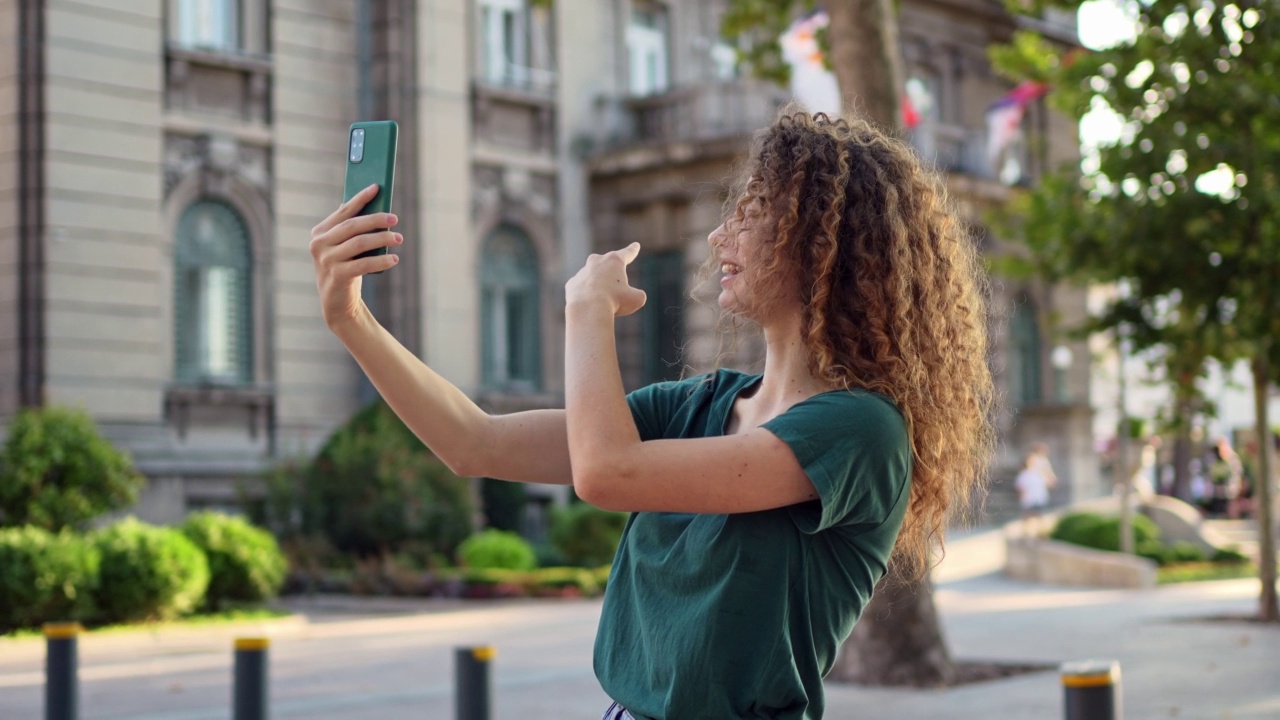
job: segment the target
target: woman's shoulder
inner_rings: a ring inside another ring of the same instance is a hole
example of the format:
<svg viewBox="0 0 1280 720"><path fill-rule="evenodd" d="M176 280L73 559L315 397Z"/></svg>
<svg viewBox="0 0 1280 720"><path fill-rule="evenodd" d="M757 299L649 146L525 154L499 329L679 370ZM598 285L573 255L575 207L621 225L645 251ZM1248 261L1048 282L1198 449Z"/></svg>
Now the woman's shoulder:
<svg viewBox="0 0 1280 720"><path fill-rule="evenodd" d="M718 369L710 372L702 373L674 380L660 381L640 388L641 391L664 394L679 394L687 397L699 393L719 394L728 391L736 393L742 387L758 379L760 375L754 375L731 369Z"/></svg>
<svg viewBox="0 0 1280 720"><path fill-rule="evenodd" d="M905 416L895 401L888 396L878 392L859 388L849 388L829 391L817 394L799 403L826 407L830 412L844 414L855 414L861 417L872 417L894 425L901 424L905 427Z"/></svg>

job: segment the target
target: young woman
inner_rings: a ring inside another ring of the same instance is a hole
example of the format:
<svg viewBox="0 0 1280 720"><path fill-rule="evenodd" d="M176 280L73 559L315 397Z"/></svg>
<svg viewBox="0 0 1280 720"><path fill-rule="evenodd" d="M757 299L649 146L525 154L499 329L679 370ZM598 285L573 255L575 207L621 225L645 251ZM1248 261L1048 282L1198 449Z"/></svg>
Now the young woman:
<svg viewBox="0 0 1280 720"><path fill-rule="evenodd" d="M824 707L822 679L892 559L906 575L923 572L950 509L967 500L986 468L993 439L981 265L976 249L947 207L939 180L922 168L909 149L866 125L788 110L756 137L733 212L710 236L712 266L722 271L719 306L760 324L767 347L762 375L726 370L623 394L614 341L614 318L639 310L646 297L627 283L626 267L640 252L638 245L592 257L566 286L566 409L490 416L393 340L360 302L359 276L395 264L395 255L353 260L360 251L404 242L396 232L372 232L395 223L394 216L352 217L372 191L357 196L314 229L311 243L325 319L407 425L459 475L573 484L580 497L603 508L632 512L614 563L595 648L595 670L605 692L616 701L606 718L821 718Z"/></svg>

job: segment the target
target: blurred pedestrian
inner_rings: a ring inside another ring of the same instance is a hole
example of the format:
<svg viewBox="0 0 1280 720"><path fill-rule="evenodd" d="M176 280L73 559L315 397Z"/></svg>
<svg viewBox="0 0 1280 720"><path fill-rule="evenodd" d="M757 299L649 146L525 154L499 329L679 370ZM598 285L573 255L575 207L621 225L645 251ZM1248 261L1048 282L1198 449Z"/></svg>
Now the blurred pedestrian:
<svg viewBox="0 0 1280 720"><path fill-rule="evenodd" d="M1024 459L1023 466L1015 480L1015 486L1018 496L1022 519L1023 534L1027 537L1035 537L1042 531L1040 519L1050 502L1050 491L1057 483L1057 477L1048 458L1048 447L1042 443L1035 443Z"/></svg>

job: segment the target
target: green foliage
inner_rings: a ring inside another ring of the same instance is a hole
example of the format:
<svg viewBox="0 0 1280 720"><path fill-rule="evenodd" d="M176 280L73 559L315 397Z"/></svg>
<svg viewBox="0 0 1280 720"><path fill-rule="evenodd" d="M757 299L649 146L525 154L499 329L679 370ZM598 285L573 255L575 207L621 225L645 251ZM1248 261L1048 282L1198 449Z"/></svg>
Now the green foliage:
<svg viewBox="0 0 1280 720"><path fill-rule="evenodd" d="M1187 582L1238 579L1256 576L1259 568L1252 563L1205 563L1182 563L1163 566L1158 569L1158 584L1165 584Z"/></svg>
<svg viewBox="0 0 1280 720"><path fill-rule="evenodd" d="M94 534L93 539L101 557L97 604L109 622L167 619L189 612L197 607L203 598L210 579L209 563L200 549L178 529L156 527L128 518Z"/></svg>
<svg viewBox="0 0 1280 720"><path fill-rule="evenodd" d="M487 478L481 480L481 499L488 527L515 532L520 532L527 499L526 489L522 483Z"/></svg>
<svg viewBox="0 0 1280 720"><path fill-rule="evenodd" d="M1020 31L1008 44L991 50L992 62L1011 79L1037 79L1051 84L1053 105L1075 118L1097 109L1115 111L1124 128L1119 138L1101 143L1078 168L1065 168L1022 200L1025 215L1018 223L995 223L1006 235L1026 238L1028 264L1051 278L1069 277L1088 282L1124 281L1124 291L1091 327L1121 329L1136 349L1165 348L1168 375L1187 396L1210 357L1227 362L1243 357L1280 359L1280 350L1269 340L1280 332L1280 186L1274 169L1280 166L1280 73L1280 19L1255 4L1194 5L1152 2L1125 4L1137 24L1133 40L1086 54ZM1011 12L1033 16L1048 5L1075 9L1082 3L1008 0ZM1223 181L1216 188L1204 183L1214 173Z"/></svg>
<svg viewBox="0 0 1280 720"><path fill-rule="evenodd" d="M576 503L565 508L556 510L553 515L550 538L569 564L581 566L596 566L611 563L628 518L627 514L602 510L586 503Z"/></svg>
<svg viewBox="0 0 1280 720"><path fill-rule="evenodd" d="M1102 524L1106 518L1096 513L1082 512L1067 514L1060 518L1048 536L1052 539L1077 544L1076 538L1084 537L1093 533L1095 528Z"/></svg>
<svg viewBox="0 0 1280 720"><path fill-rule="evenodd" d="M1101 550L1117 552L1120 548L1120 519L1113 517L1105 517L1092 513L1075 513L1062 517L1050 535L1051 539ZM1149 550L1152 545L1159 546L1160 532L1158 526L1146 516L1135 514L1132 519L1135 549L1141 554Z"/></svg>
<svg viewBox="0 0 1280 720"><path fill-rule="evenodd" d="M202 550L208 561L210 577L205 596L205 606L215 610L221 609L227 602L259 602L275 597L283 582L287 568L284 554L273 536L265 530L255 527L243 519L212 512L201 512L190 515L182 525L182 532Z"/></svg>
<svg viewBox="0 0 1280 720"><path fill-rule="evenodd" d="M812 11L817 5L816 0L730 0L721 21L721 36L738 49L740 60L748 66L756 77L786 85L790 79L790 67L784 59L779 39L797 15ZM818 39L820 47L827 47L826 38L820 33Z"/></svg>
<svg viewBox="0 0 1280 720"><path fill-rule="evenodd" d="M547 542L535 544L534 549L538 568L567 566L568 562L561 551L554 544Z"/></svg>
<svg viewBox="0 0 1280 720"><path fill-rule="evenodd" d="M83 538L66 531L55 534L36 527L0 529L0 632L56 621L88 621L94 616L93 598L98 579L100 557L95 547Z"/></svg>
<svg viewBox="0 0 1280 720"><path fill-rule="evenodd" d="M595 572L586 568L563 567L549 567L536 570L529 573L529 582L532 590L536 593L538 588L554 589L573 588L585 596L594 596L602 590L602 586Z"/></svg>
<svg viewBox="0 0 1280 720"><path fill-rule="evenodd" d="M1209 558L1210 562L1226 564L1244 564L1250 562L1248 557L1234 548L1217 548Z"/></svg>
<svg viewBox="0 0 1280 720"><path fill-rule="evenodd" d="M532 570L536 565L536 557L532 546L517 534L501 530L489 529L471 536L464 541L458 551L461 564L470 569L483 569Z"/></svg>
<svg viewBox="0 0 1280 720"><path fill-rule="evenodd" d="M144 482L143 477L134 470L129 456L118 450L99 434L91 418L84 411L58 407L22 409L10 423L6 440L0 455L0 521L5 525L31 525L52 531L81 527L96 516L133 505Z"/></svg>
<svg viewBox="0 0 1280 720"><path fill-rule="evenodd" d="M264 478L268 494L256 518L280 537L323 537L338 551L363 556L392 554L410 545L420 554L452 554L471 529L472 506L467 479L457 477L423 445L384 402L378 400L358 413L345 425L334 432L313 462L279 467Z"/></svg>
<svg viewBox="0 0 1280 720"><path fill-rule="evenodd" d="M1168 562L1164 564L1195 562L1203 562L1207 559L1205 554L1197 545L1184 541L1180 541L1167 546L1168 553L1167 556Z"/></svg>

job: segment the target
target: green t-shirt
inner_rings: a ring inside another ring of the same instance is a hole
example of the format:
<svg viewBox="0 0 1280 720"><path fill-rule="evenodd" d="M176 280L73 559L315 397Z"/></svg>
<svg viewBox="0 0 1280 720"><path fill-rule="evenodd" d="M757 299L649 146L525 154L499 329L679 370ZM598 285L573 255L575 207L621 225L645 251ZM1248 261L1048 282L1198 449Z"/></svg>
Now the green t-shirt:
<svg viewBox="0 0 1280 720"><path fill-rule="evenodd" d="M833 391L804 400L762 426L787 443L817 490L821 499L773 510L740 514L634 513L627 522L608 583L595 648L595 672L605 692L640 720L678 720L754 718L819 719L825 708L822 681L883 574L908 504L911 457L905 421L888 398L864 391ZM646 387L627 396L642 440L722 436L736 397L761 377L723 370L711 375Z"/></svg>

